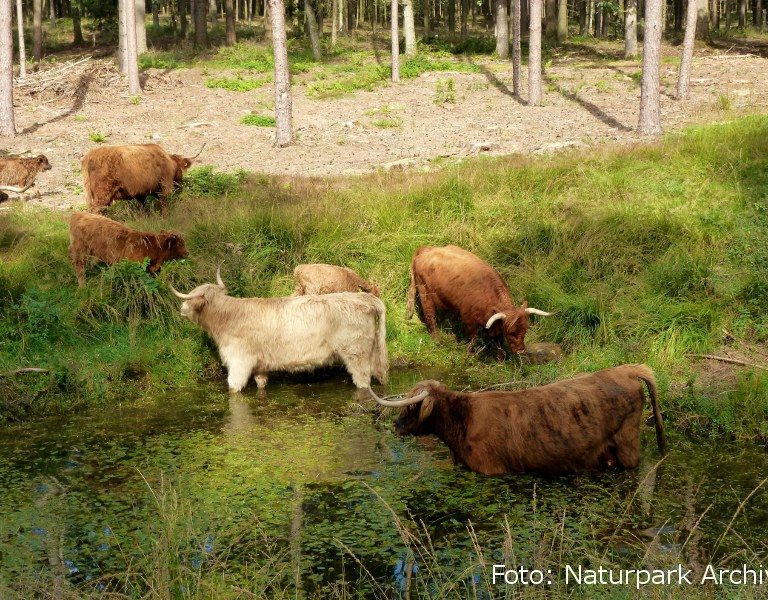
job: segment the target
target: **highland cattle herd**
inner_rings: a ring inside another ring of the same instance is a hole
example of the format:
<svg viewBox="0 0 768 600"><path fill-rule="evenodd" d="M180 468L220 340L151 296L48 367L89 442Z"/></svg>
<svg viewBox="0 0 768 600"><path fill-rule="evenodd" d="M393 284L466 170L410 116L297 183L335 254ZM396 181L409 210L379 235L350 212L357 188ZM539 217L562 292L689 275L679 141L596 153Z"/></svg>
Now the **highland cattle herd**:
<svg viewBox="0 0 768 600"><path fill-rule="evenodd" d="M436 434L450 449L456 461L477 472L492 475L514 472L569 472L612 467L635 468L638 464L645 383L649 395L660 451L666 449L653 372L646 365L623 365L543 386L518 391L454 392L438 381L423 381L402 397L382 399L371 389L371 378L385 385L389 367L386 339L386 310L377 283L365 280L348 267L323 264L303 264L294 268L295 290L292 297L240 298L230 296L218 268L215 282L201 285L187 293L171 290L182 301L181 314L206 331L216 343L231 392L240 392L253 377L259 389L265 388L269 373L309 371L328 365L344 365L354 384L383 406L401 408L395 427L400 435ZM80 287L85 283L85 265L90 258L110 265L122 260L149 261L148 270L155 274L165 261L188 256L184 237L178 232L141 232L98 214L116 200L157 196L162 204L181 183L194 158L168 153L156 144L97 147L82 158L82 174L88 212L75 212L70 218L70 255ZM406 315L409 319L417 309L430 334L437 335L439 314L458 316L470 338L470 353L481 330L494 342L499 359L505 355L505 345L515 355L524 352L530 314L549 318L554 314L514 302L504 281L492 266L467 250L451 245L444 247L420 247L413 253ZM0 158L0 190L21 193L33 186L38 173L52 168L45 155L32 158Z"/></svg>

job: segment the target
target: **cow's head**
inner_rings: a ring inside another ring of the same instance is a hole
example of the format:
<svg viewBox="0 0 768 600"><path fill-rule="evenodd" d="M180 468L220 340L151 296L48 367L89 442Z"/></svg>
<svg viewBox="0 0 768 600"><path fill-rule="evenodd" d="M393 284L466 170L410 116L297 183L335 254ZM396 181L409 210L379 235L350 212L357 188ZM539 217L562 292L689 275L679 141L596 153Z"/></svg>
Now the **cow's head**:
<svg viewBox="0 0 768 600"><path fill-rule="evenodd" d="M41 154L36 157L32 159L35 166L38 172L50 170L52 167L49 162L46 156Z"/></svg>
<svg viewBox="0 0 768 600"><path fill-rule="evenodd" d="M446 389L445 385L437 381L427 380L419 383L403 397L396 399L382 399L371 392L375 400L383 406L400 408L400 414L395 423L395 429L399 435L422 435L434 432L429 423L436 402L441 398Z"/></svg>
<svg viewBox="0 0 768 600"><path fill-rule="evenodd" d="M517 355L525 351L525 337L528 327L528 314L535 314L541 316L550 316L554 313L550 313L534 308L529 308L525 300L521 306L508 309L503 312L496 312L489 318L486 324L486 330L490 330L498 320L503 333L503 335L511 351Z"/></svg>
<svg viewBox="0 0 768 600"><path fill-rule="evenodd" d="M192 163L192 159L181 156L176 154L171 154L171 158L174 162L175 167L174 178L174 182L178 184L182 182L184 173L191 167Z"/></svg>
<svg viewBox="0 0 768 600"><path fill-rule="evenodd" d="M163 231L159 233L161 247L168 258L187 258L188 253L185 242L181 234L174 232Z"/></svg>
<svg viewBox="0 0 768 600"><path fill-rule="evenodd" d="M225 295L227 292L226 286L221 278L219 265L216 274L217 284L204 284L197 287L187 294L183 294L179 292L169 284L170 289L176 296L184 301L181 307L180 314L195 323L199 323L201 314L205 308L218 296Z"/></svg>

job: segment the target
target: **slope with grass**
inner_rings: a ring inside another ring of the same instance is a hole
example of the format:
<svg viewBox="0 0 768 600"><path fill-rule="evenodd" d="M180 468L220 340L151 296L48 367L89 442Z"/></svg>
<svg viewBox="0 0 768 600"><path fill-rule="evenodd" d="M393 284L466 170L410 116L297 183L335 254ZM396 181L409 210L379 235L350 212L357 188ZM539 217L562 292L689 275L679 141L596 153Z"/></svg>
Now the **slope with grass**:
<svg viewBox="0 0 768 600"><path fill-rule="evenodd" d="M126 203L114 207L111 215L143 229L175 228L185 233L190 254L188 261L167 265L157 279L130 263L91 270L87 288L78 291L68 258L66 216L41 210L4 212L0 218L0 373L28 366L50 368L50 375L28 374L0 378L0 417L5 420L135 397L149 389L174 387L192 379L221 376L218 356L206 336L178 315L178 303L167 290L166 281L183 291L212 278L217 262L225 260L223 274L233 296L290 294L292 268L301 261L345 264L379 283L388 309L388 343L394 364L434 365L464 371L469 387L521 378L532 385L624 362L646 361L656 370L664 391L664 416L688 433L768 440L768 378L763 371L743 370L720 382L703 377L692 354L712 353L727 344L745 354L760 352L768 335L768 117L753 117L717 125L689 129L657 145L535 159L478 159L428 174L380 174L359 179L317 180L195 171L165 217ZM419 322L403 320L410 257L417 246L451 242L473 250L496 266L508 282L514 298L558 314L532 325L528 340L562 343L567 357L558 365L530 366L467 356L465 342L446 334L433 341Z"/></svg>

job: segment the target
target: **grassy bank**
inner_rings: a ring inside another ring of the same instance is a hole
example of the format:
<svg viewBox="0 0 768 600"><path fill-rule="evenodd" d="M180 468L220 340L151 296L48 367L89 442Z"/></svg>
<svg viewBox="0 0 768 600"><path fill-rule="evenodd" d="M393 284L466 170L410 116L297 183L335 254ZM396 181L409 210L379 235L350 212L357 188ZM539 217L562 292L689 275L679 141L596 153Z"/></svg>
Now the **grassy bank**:
<svg viewBox="0 0 768 600"><path fill-rule="evenodd" d="M292 291L291 270L301 261L345 264L380 283L388 310L388 343L393 364L433 365L466 372L466 385L475 387L510 380L540 383L628 361L646 361L656 370L664 391L664 416L686 432L761 440L768 439L768 377L761 371L744 370L713 377L688 355L713 352L727 344L747 354L762 347L768 335L768 117L754 117L688 130L657 145L542 158L477 159L424 174L403 173L334 180L283 179L196 169L164 217L123 202L110 215L142 229L180 229L186 236L190 259L167 266L157 279L131 264L92 269L87 287L79 291L67 255L66 214L16 209L0 215L0 373L31 366L49 369L49 374L23 373L0 378L0 419L5 420L138 397L148 389L172 388L191 379L221 376L218 356L206 336L178 315L178 302L167 289L166 281L183 290L212 279L217 262L224 260L223 275L233 295L282 295ZM466 344L447 334L433 341L419 322L403 320L410 258L418 245L457 243L488 259L505 276L515 299L558 314L533 323L528 340L560 343L567 354L560 365L526 366L512 360L498 365L492 356L467 357Z"/></svg>

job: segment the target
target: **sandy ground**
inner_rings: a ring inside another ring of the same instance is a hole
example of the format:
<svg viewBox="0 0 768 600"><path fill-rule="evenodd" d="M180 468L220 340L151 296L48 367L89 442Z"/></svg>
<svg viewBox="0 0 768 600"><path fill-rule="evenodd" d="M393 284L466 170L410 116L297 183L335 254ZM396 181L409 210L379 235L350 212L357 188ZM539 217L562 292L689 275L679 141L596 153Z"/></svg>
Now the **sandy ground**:
<svg viewBox="0 0 768 600"><path fill-rule="evenodd" d="M95 132L106 136L108 144L158 142L170 151L190 155L207 143L198 161L225 170L240 168L256 172L301 175L361 174L378 168L401 166L428 169L436 158L465 156L480 142L493 154L550 152L565 147L598 145L607 142L636 143L641 140L635 133L639 103L638 64L634 62L597 62L564 55L546 69L543 107L526 107L511 94L511 63L487 59L480 63L482 73L427 73L421 77L336 99L317 100L306 97L306 85L297 79L294 86L293 114L296 144L283 150L273 147L273 129L241 125L240 118L255 110L269 115L273 92L270 84L246 94L205 87L206 76L200 69L150 70L144 74L144 96L138 104L131 102L125 85L108 59L92 59L69 90L34 92L24 90L17 94L17 128L21 134L1 143L10 152L46 153L54 169L41 175L28 201L64 209L83 202L79 162L84 153L97 145L88 136ZM673 99L678 67L668 63L662 66L662 121L667 132L701 120L727 120L732 112L722 109L722 97L727 97L732 110L763 110L768 103L768 58L733 51L729 54L706 50L695 55L690 99L680 102ZM435 104L436 81L450 77L455 81L456 103ZM399 126L382 128L373 124L384 115L371 113L384 107ZM667 54L676 55L680 49L666 48Z"/></svg>

